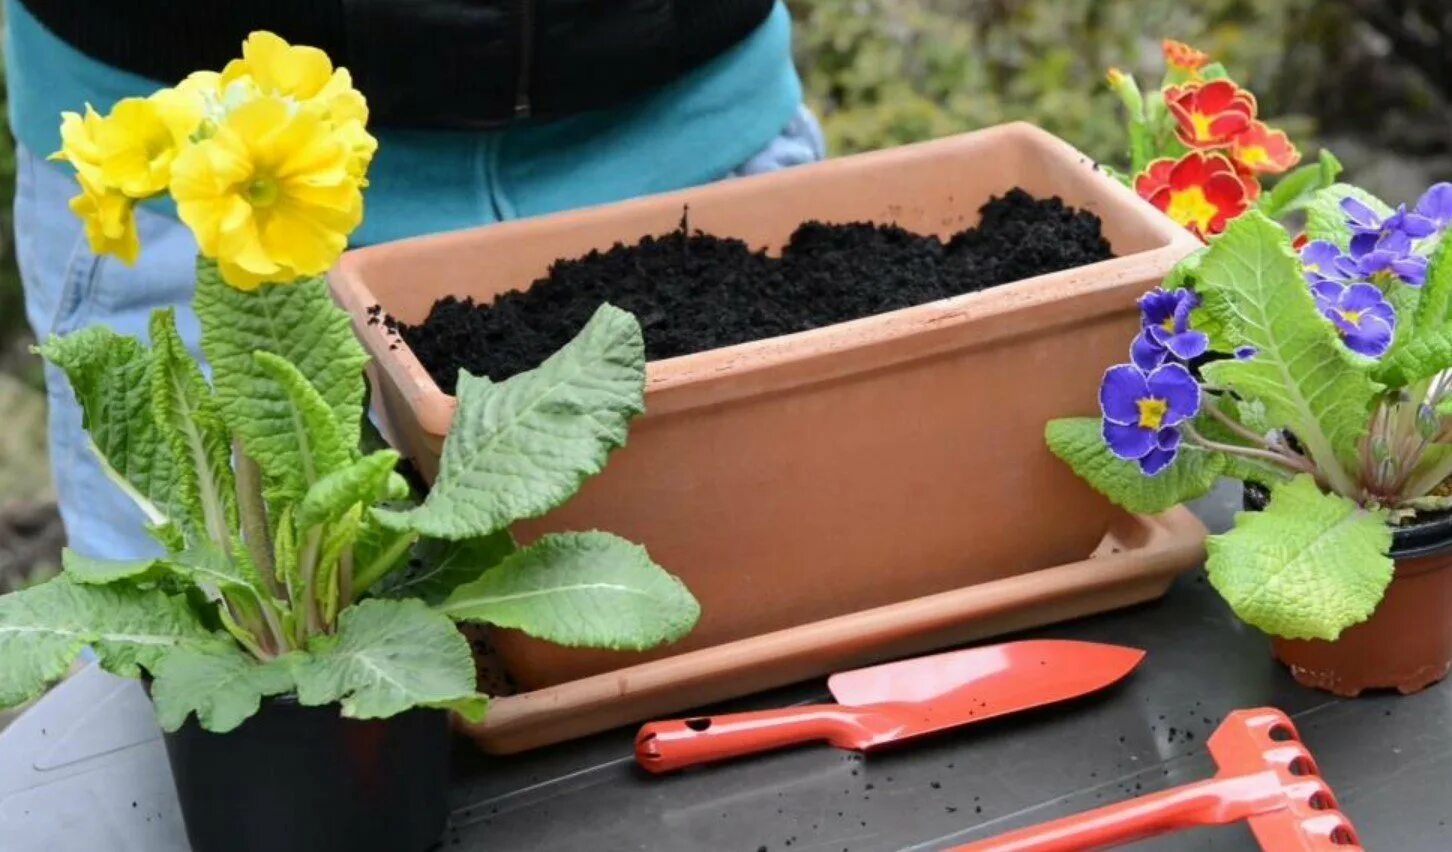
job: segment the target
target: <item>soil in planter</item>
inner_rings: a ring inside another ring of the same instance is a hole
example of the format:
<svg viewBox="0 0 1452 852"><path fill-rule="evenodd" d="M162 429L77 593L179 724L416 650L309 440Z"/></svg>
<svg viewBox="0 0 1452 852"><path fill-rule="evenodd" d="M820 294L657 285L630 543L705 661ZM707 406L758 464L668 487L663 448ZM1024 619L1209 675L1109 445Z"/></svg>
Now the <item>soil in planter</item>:
<svg viewBox="0 0 1452 852"><path fill-rule="evenodd" d="M548 275L525 290L503 293L488 305L449 296L437 301L422 324L409 325L385 316L382 320L409 345L437 383L451 394L460 368L498 380L532 368L570 340L604 301L634 313L642 324L649 360L673 357L814 328L908 307L1113 257L1097 216L1065 205L1059 198L1037 199L1017 188L981 207L981 223L944 241L889 225L803 223L778 258L750 250L743 241L690 231L686 217L676 232L554 263Z"/></svg>

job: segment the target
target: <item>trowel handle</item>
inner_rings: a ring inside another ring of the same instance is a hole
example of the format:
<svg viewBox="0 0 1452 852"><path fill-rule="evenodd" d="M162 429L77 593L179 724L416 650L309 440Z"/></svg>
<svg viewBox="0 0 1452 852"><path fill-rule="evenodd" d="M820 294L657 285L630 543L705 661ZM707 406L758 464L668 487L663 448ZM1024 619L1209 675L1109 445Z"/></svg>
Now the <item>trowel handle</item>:
<svg viewBox="0 0 1452 852"><path fill-rule="evenodd" d="M1227 824L1285 807L1287 801L1284 788L1273 770L1255 774L1213 779L1167 790L954 848L948 852L1087 852L1111 847L1196 826Z"/></svg>
<svg viewBox="0 0 1452 852"><path fill-rule="evenodd" d="M816 741L827 741L840 748L863 748L879 733L888 733L893 723L875 710L834 705L802 706L771 710L647 723L637 734L635 746L637 762L650 772L661 773L699 764Z"/></svg>

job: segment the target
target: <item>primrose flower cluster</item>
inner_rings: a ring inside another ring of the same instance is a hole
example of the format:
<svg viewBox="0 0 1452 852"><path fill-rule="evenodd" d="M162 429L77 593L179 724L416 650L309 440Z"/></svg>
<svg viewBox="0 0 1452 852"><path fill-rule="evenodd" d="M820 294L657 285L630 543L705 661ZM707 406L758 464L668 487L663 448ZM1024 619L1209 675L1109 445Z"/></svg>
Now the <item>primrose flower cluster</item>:
<svg viewBox="0 0 1452 852"><path fill-rule="evenodd" d="M369 110L346 69L334 67L324 51L290 44L270 32L253 32L243 45L243 54L219 72L200 71L146 98L124 98L103 116L88 105L84 113L64 113L61 128L62 148L51 156L74 166L81 189L69 206L83 221L92 249L133 264L140 250L135 218L136 204L169 193L205 257L216 260L226 282L240 290L321 274L335 262L363 215L362 191L377 141L365 130Z"/></svg>
<svg viewBox="0 0 1452 852"><path fill-rule="evenodd" d="M1396 286L1422 287L1426 279L1430 251L1452 223L1452 183L1443 182L1429 188L1410 211L1404 204L1384 214L1353 195L1340 200L1340 207L1351 235L1346 250L1327 240L1308 241L1299 247L1302 266L1320 313L1331 321L1347 347L1360 354L1377 359L1388 350L1395 334L1397 319L1395 310L1385 295Z"/></svg>
<svg viewBox="0 0 1452 852"><path fill-rule="evenodd" d="M1142 328L1130 347L1131 363L1113 366L1105 373L1099 393L1104 441L1116 457L1137 462L1143 474L1154 476L1173 463L1182 440L1181 425L1197 415L1201 406L1201 391L1186 364L1207 352L1208 336L1189 327L1190 312L1198 305L1198 297L1190 290L1155 288L1139 300Z"/></svg>
<svg viewBox="0 0 1452 852"><path fill-rule="evenodd" d="M1285 133L1258 120L1256 97L1227 77L1225 69L1200 50L1167 38L1162 46L1168 69L1160 90L1144 95L1130 76L1111 68L1107 79L1128 109L1131 141L1131 170L1129 182L1137 193L1201 239L1223 232L1228 222L1245 213L1262 198L1261 177L1283 173L1298 164L1301 155Z"/></svg>

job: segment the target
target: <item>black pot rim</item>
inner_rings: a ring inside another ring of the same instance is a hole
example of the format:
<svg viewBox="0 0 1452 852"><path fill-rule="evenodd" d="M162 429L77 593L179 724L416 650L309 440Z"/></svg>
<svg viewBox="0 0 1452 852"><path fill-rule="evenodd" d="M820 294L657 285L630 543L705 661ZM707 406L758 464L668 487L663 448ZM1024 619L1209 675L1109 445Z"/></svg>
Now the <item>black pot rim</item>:
<svg viewBox="0 0 1452 852"><path fill-rule="evenodd" d="M1412 559L1452 550L1452 511L1436 512L1406 525L1392 527L1393 541L1390 556L1394 559ZM1269 490L1260 484L1245 482L1243 489L1242 505L1246 511L1261 511L1269 501Z"/></svg>

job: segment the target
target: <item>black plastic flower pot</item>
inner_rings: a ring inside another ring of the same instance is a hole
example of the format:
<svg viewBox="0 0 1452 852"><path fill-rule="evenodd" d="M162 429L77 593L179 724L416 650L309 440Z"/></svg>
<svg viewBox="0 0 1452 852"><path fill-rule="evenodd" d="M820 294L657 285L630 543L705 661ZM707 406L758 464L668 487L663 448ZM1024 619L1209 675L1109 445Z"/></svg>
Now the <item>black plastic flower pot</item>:
<svg viewBox="0 0 1452 852"><path fill-rule="evenodd" d="M439 841L448 817L450 730L446 711L419 708L385 720L357 720L341 717L338 706L304 707L288 696L264 701L260 711L229 734L205 732L193 719L164 738L192 852L423 852Z"/></svg>

